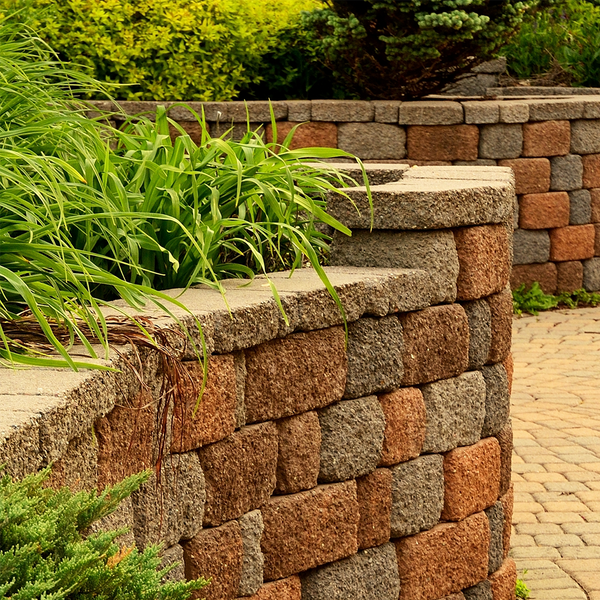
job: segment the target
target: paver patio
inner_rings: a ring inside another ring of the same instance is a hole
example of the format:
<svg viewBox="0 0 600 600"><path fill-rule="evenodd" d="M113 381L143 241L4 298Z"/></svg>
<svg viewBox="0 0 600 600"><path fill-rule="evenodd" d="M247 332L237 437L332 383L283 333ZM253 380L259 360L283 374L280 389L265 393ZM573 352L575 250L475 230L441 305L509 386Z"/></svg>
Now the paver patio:
<svg viewBox="0 0 600 600"><path fill-rule="evenodd" d="M511 553L521 574L526 570L525 581L532 590L531 600L600 600L600 307L584 309L555 311L515 319L513 326L514 379L512 397L512 413L514 433L513 480L515 484L514 524Z"/></svg>

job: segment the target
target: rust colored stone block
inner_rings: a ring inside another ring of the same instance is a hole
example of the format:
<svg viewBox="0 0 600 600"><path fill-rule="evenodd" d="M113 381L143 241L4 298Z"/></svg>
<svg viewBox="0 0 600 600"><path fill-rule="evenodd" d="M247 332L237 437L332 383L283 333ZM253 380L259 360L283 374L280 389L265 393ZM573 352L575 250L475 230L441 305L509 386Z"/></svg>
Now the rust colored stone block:
<svg viewBox="0 0 600 600"><path fill-rule="evenodd" d="M379 401L385 416L385 427L383 451L380 466L391 466L419 456L422 450L426 431L426 412L422 392L417 388L403 388L393 392L379 396Z"/></svg>
<svg viewBox="0 0 600 600"><path fill-rule="evenodd" d="M524 283L527 289L535 282L539 283L542 290L547 294L555 294L557 287L557 268L555 263L546 263L523 265L513 265L511 276L511 288L515 289Z"/></svg>
<svg viewBox="0 0 600 600"><path fill-rule="evenodd" d="M509 490L511 483L512 454L513 450L513 435L512 424L509 418L508 422L505 426L496 436L497 439L500 446L500 486L499 495L503 495Z"/></svg>
<svg viewBox="0 0 600 600"><path fill-rule="evenodd" d="M515 591L517 575L516 564L512 558L506 558L500 568L488 578L492 588L493 600L515 600L516 596Z"/></svg>
<svg viewBox="0 0 600 600"><path fill-rule="evenodd" d="M486 299L490 305L492 338L487 363L489 364L501 362L508 356L511 347L512 331L513 300L510 289L505 290Z"/></svg>
<svg viewBox="0 0 600 600"><path fill-rule="evenodd" d="M301 584L299 576L294 575L294 576L265 584L259 590L255 595L251 596L248 600L301 600Z"/></svg>
<svg viewBox="0 0 600 600"><path fill-rule="evenodd" d="M600 256L600 223L594 223L595 234L594 253L595 256Z"/></svg>
<svg viewBox="0 0 600 600"><path fill-rule="evenodd" d="M403 385L410 386L453 377L465 371L468 365L469 347L469 336L468 321L465 311L459 304L430 307L420 311L411 312L401 315L404 342L403 353L404 374Z"/></svg>
<svg viewBox="0 0 600 600"><path fill-rule="evenodd" d="M509 353L506 358L502 363L505 368L507 374L509 394L512 394L512 389L514 369L514 365L512 353Z"/></svg>
<svg viewBox="0 0 600 600"><path fill-rule="evenodd" d="M498 166L510 167L513 171L515 176L515 193L519 195L534 193L543 193L549 191L551 171L550 161L546 158L519 158L513 159L499 160Z"/></svg>
<svg viewBox="0 0 600 600"><path fill-rule="evenodd" d="M377 469L372 473L356 480L359 511L360 518L358 528L358 545L359 549L369 548L382 545L390 540L390 519L392 504L392 472L387 469Z"/></svg>
<svg viewBox="0 0 600 600"><path fill-rule="evenodd" d="M311 147L316 147L337 148L338 140L337 126L335 123L323 122L310 122L306 123L286 122L277 122L277 140L280 145L294 126L298 125L289 149L297 149ZM266 128L266 136L269 143L273 142L273 134L272 125L268 124Z"/></svg>
<svg viewBox="0 0 600 600"><path fill-rule="evenodd" d="M600 188L600 154L590 154L582 156L583 170L583 187L588 189L593 188Z"/></svg>
<svg viewBox="0 0 600 600"><path fill-rule="evenodd" d="M186 369L189 379L184 379L181 401L176 403L173 411L171 452L182 453L221 440L234 432L236 423L235 413L236 409L236 378L233 355L223 355L219 356L211 356L209 360L206 386L195 415L194 411L198 400L198 393L201 388L203 376L203 365L199 362L186 362Z"/></svg>
<svg viewBox="0 0 600 600"><path fill-rule="evenodd" d="M537 194L527 194L522 196L519 200L519 227L526 229L545 229L568 226L569 222L570 209L569 196L566 192L549 192Z"/></svg>
<svg viewBox="0 0 600 600"><path fill-rule="evenodd" d="M276 472L278 448L277 429L274 423L266 423L258 425L244 427L224 440L199 449L199 456L206 483L206 502L203 522L205 526L215 526L229 520L235 519L252 510L261 507L273 493L276 483Z"/></svg>
<svg viewBox="0 0 600 600"><path fill-rule="evenodd" d="M470 587L485 579L488 573L488 551L490 540L489 522L484 512L469 516L462 522L438 524L431 530L401 539L395 543L401 583L400 600L436 600Z"/></svg>
<svg viewBox="0 0 600 600"><path fill-rule="evenodd" d="M476 125L443 125L439 126L407 126L407 143L408 159L428 161L444 161L463 160L470 161L478 159L479 130Z"/></svg>
<svg viewBox="0 0 600 600"><path fill-rule="evenodd" d="M316 487L320 466L321 431L317 412L308 412L297 416L287 418L277 422L278 438L277 481L275 491L280 494L289 494Z"/></svg>
<svg viewBox="0 0 600 600"><path fill-rule="evenodd" d="M459 273L457 283L458 293L456 297L460 300L474 300L500 291L508 284L511 270L511 265L508 232L504 225L487 225L454 230L454 235L459 261Z"/></svg>
<svg viewBox="0 0 600 600"><path fill-rule="evenodd" d="M507 491L500 499L503 509L504 515L503 544L504 560L508 555L510 544L512 523L512 519L514 503L514 484L511 483Z"/></svg>
<svg viewBox="0 0 600 600"><path fill-rule="evenodd" d="M498 499L500 484L501 451L497 438L486 438L473 445L454 449L445 455L444 462L444 506L441 519L451 521L459 521L468 516L492 506Z"/></svg>
<svg viewBox="0 0 600 600"><path fill-rule="evenodd" d="M587 225L571 226L550 230L550 237L551 244L550 255L551 261L568 261L581 260L592 258L594 254L595 228L591 223Z"/></svg>
<svg viewBox="0 0 600 600"><path fill-rule="evenodd" d="M572 292L583 287L583 264L579 261L557 262L557 292Z"/></svg>
<svg viewBox="0 0 600 600"><path fill-rule="evenodd" d="M525 157L541 157L560 156L568 154L570 150L570 125L569 121L539 121L541 122L525 123L523 126L523 151L522 155Z"/></svg>
<svg viewBox="0 0 600 600"><path fill-rule="evenodd" d="M153 465L153 440L155 409L154 401L148 393L140 393L134 400L128 401L121 406L117 406L107 415L97 420L94 429L98 442L98 486L100 490L109 485L113 485L128 476L139 472Z"/></svg>
<svg viewBox="0 0 600 600"><path fill-rule="evenodd" d="M231 600L236 597L242 572L243 546L241 531L238 523L234 521L215 528L201 530L193 539L183 543L185 568L185 575L188 580L203 577L211 580L211 584L199 591L194 593L193 598L203 598L207 600Z"/></svg>
<svg viewBox="0 0 600 600"><path fill-rule="evenodd" d="M290 416L326 406L342 398L345 388L347 369L347 359L345 347L345 336L343 327L334 327L327 329L305 333L293 334L285 338L269 341L246 351L246 380L245 395L246 419L248 423Z"/></svg>
<svg viewBox="0 0 600 600"><path fill-rule="evenodd" d="M359 513L355 480L342 483L320 486L312 490L293 495L272 497L262 509L264 528L261 540L261 548L265 558L264 577L267 581L283 578L323 564L344 558L356 553L358 549L357 536Z"/></svg>
<svg viewBox="0 0 600 600"><path fill-rule="evenodd" d="M600 189L590 189L591 201L591 223L600 223Z"/></svg>

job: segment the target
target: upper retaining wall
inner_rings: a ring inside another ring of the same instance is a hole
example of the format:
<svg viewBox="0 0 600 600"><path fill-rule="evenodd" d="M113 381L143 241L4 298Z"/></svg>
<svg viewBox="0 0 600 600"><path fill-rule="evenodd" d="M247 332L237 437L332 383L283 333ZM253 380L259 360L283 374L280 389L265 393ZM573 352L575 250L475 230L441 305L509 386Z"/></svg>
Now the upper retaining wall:
<svg viewBox="0 0 600 600"><path fill-rule="evenodd" d="M191 415L197 397L191 384L202 380L202 367L183 344L178 348L182 367L179 380L172 378L174 365L147 348L112 360L121 373L71 372L48 369L0 371L0 459L12 474L22 475L54 461L50 483L79 489L102 488L157 462L159 445L164 445L160 479L154 477L103 524L132 528L122 543L164 542L164 561L185 560L173 577L204 575L214 580L200 595L212 600L252 596L253 600L428 600L478 598L514 600L516 567L508 557L512 504L510 477L512 434L509 418L510 352L512 301L508 288L514 190L511 173L505 169L394 168L391 173L373 165L370 176L386 184L373 187L376 231L367 233L368 212L357 219L349 201L330 199L330 211L354 229L354 238L336 238L332 251L333 266L326 270L343 303L348 321L347 343L339 310L312 269L272 274L289 320L286 324L262 276L249 283L234 279L225 283L231 313L215 290L191 289L180 298L201 321L209 354L207 386L195 419ZM360 187L349 194L363 209L365 193ZM180 383L180 395L165 403L172 383ZM174 328L173 321L156 315L155 323ZM135 365L141 380L126 365Z"/></svg>

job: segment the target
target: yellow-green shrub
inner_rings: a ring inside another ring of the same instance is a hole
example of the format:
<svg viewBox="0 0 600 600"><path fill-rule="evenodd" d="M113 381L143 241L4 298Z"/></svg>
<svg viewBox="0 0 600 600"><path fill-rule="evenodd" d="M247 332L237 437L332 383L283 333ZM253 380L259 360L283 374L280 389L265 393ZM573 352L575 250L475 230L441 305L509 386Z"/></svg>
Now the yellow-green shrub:
<svg viewBox="0 0 600 600"><path fill-rule="evenodd" d="M316 0L172 0L19 0L28 23L58 54L61 59L86 67L89 75L112 84L129 84L113 92L120 99L201 100L230 100L236 97L240 89L259 82L258 68L263 56L277 46L281 33L296 23L302 10L314 8L322 3ZM16 0L0 0L0 10L5 12L14 10Z"/></svg>

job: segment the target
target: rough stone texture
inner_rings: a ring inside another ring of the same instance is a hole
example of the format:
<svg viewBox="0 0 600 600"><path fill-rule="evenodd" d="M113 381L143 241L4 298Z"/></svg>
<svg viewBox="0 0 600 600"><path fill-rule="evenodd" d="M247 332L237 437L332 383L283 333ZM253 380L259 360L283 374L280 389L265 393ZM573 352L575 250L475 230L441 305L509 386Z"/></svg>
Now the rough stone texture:
<svg viewBox="0 0 600 600"><path fill-rule="evenodd" d="M444 498L444 507L441 518L447 521L459 521L470 515L492 506L498 498L500 482L500 447L496 438L485 438L473 445L452 450L444 457L444 479L445 483Z"/></svg>
<svg viewBox="0 0 600 600"><path fill-rule="evenodd" d="M406 155L406 134L404 128L395 125L373 122L375 123L343 123L338 126L338 147L362 159L380 160L393 159L403 159Z"/></svg>
<svg viewBox="0 0 600 600"><path fill-rule="evenodd" d="M589 190L583 189L569 192L570 206L570 219L569 224L574 225L583 225L591 222L591 196Z"/></svg>
<svg viewBox="0 0 600 600"><path fill-rule="evenodd" d="M485 380L486 388L486 399L485 418L481 433L482 438L498 434L504 427L508 421L510 410L510 399L507 374L503 364L498 363L492 366L483 367L482 374Z"/></svg>
<svg viewBox="0 0 600 600"><path fill-rule="evenodd" d="M236 429L246 425L245 404L245 382L246 374L245 355L243 351L234 353L235 382L236 394L235 423Z"/></svg>
<svg viewBox="0 0 600 600"><path fill-rule="evenodd" d="M515 176L515 193L519 195L524 194L539 193L543 193L548 191L550 187L550 177L551 173L550 162L547 158L516 158L518 159L502 160L498 162L498 166L510 167L513 171Z"/></svg>
<svg viewBox="0 0 600 600"><path fill-rule="evenodd" d="M600 256L600 223L594 223L595 234L594 249L594 255L596 256Z"/></svg>
<svg viewBox="0 0 600 600"><path fill-rule="evenodd" d="M582 157L583 173L583 188L596 188L600 187L600 154L593 154L591 155L586 155Z"/></svg>
<svg viewBox="0 0 600 600"><path fill-rule="evenodd" d="M261 587L259 591L255 595L250 598L250 600L301 600L301 585L300 578L295 575L288 578L268 583Z"/></svg>
<svg viewBox="0 0 600 600"><path fill-rule="evenodd" d="M492 321L492 338L487 363L498 363L503 361L510 353L512 334L512 325L513 305L512 294L509 288L500 293L486 298L490 306Z"/></svg>
<svg viewBox="0 0 600 600"><path fill-rule="evenodd" d="M356 480L357 486L357 496L360 518L357 537L359 549L364 549L382 545L390 540L390 520L392 501L392 472L388 469L377 469L370 474Z"/></svg>
<svg viewBox="0 0 600 600"><path fill-rule="evenodd" d="M287 120L293 122L301 122L310 121L311 117L311 101L307 100L299 100L293 101L287 100L286 103L288 110Z"/></svg>
<svg viewBox="0 0 600 600"><path fill-rule="evenodd" d="M507 229L502 225L488 225L475 227L463 228L454 231L456 245L460 267L457 282L457 296L459 300L474 300L498 292L508 284L511 268L511 260L509 252L509 242Z"/></svg>
<svg viewBox="0 0 600 600"><path fill-rule="evenodd" d="M312 102L312 121L319 121L346 122L365 122L372 121L374 117L374 107L372 103L365 101L341 100L319 100Z"/></svg>
<svg viewBox="0 0 600 600"><path fill-rule="evenodd" d="M491 314L489 305L485 300L481 299L468 302L462 304L468 319L469 325L469 360L468 369L473 370L481 368L487 360L491 342Z"/></svg>
<svg viewBox="0 0 600 600"><path fill-rule="evenodd" d="M183 544L185 564L185 572L187 580L202 577L211 579L211 583L200 591L195 593L193 597L208 600L231 600L236 597L241 578L243 561L243 542L239 524L235 520L216 528L202 530L191 540Z"/></svg>
<svg viewBox="0 0 600 600"><path fill-rule="evenodd" d="M276 483L276 472L278 448L277 429L273 422L244 427L224 440L203 448L198 452L206 481L206 503L204 521L204 526L214 526L238 517L263 505L274 491Z"/></svg>
<svg viewBox="0 0 600 600"><path fill-rule="evenodd" d="M511 288L515 289L524 283L528 289L534 281L538 282L542 290L547 294L554 294L557 290L557 268L555 263L546 262L542 264L522 265L514 265L511 275Z"/></svg>
<svg viewBox="0 0 600 600"><path fill-rule="evenodd" d="M583 287L588 291L600 291L600 258L593 258L589 260L583 261Z"/></svg>
<svg viewBox="0 0 600 600"><path fill-rule="evenodd" d="M440 455L422 456L422 457L403 463L392 468L392 504L390 521L392 538L407 536L432 528L439 520L443 507L444 499L443 459Z"/></svg>
<svg viewBox="0 0 600 600"><path fill-rule="evenodd" d="M408 158L415 160L432 160L441 161L464 160L476 160L478 156L479 128L475 125L457 125L421 126L415 125L407 127L407 144Z"/></svg>
<svg viewBox="0 0 600 600"><path fill-rule="evenodd" d="M154 475L131 496L134 514L134 526L133 531L137 547L143 548L150 544L163 542L167 547L195 536L202 526L205 501L205 481L198 457L194 451L189 453L168 455L164 457L161 464L160 479Z"/></svg>
<svg viewBox="0 0 600 600"><path fill-rule="evenodd" d="M528 99L530 111L530 121L547 121L557 119L571 120L581 118L583 114L583 103L576 101L572 98L554 98L536 99Z"/></svg>
<svg viewBox="0 0 600 600"><path fill-rule="evenodd" d="M457 305L431 307L420 311L403 314L400 318L403 328L403 337L404 343L403 354L404 374L402 385L409 386L447 378L467 370L469 353L468 320L463 308Z"/></svg>
<svg viewBox="0 0 600 600"><path fill-rule="evenodd" d="M483 158L500 159L510 159L520 157L523 147L523 132L521 124L496 124L494 125L484 125L480 128L479 151L479 156Z"/></svg>
<svg viewBox="0 0 600 600"><path fill-rule="evenodd" d="M401 103L400 101L372 101L375 109L375 114L374 121L382 123L398 123L399 108Z"/></svg>
<svg viewBox="0 0 600 600"><path fill-rule="evenodd" d="M505 368L507 373L509 393L512 394L512 389L514 370L514 363L512 353L509 353L506 357L502 362Z"/></svg>
<svg viewBox="0 0 600 600"><path fill-rule="evenodd" d="M404 373L402 359L403 339L402 326L397 317L393 315L379 319L371 318L364 318L348 325L348 342L347 351L348 372L344 397L353 398L364 396L377 392L386 391L399 387Z"/></svg>
<svg viewBox="0 0 600 600"><path fill-rule="evenodd" d="M114 531L120 529L127 529L126 533L116 538L116 543L125 547L131 547L137 544L134 535L134 518L135 520L132 498L128 497L121 502L115 511L95 522L89 528L89 533L95 533L103 531Z"/></svg>
<svg viewBox="0 0 600 600"><path fill-rule="evenodd" d="M383 267L417 269L422 269L428 272L431 278L431 303L453 302L456 297L456 282L459 270L459 264L454 239L450 231L405 232L378 230L372 232L368 230L353 230L351 237L341 234L334 235L331 247L331 255L330 264L335 265L347 265L363 267Z"/></svg>
<svg viewBox="0 0 600 600"><path fill-rule="evenodd" d="M561 156L569 153L570 145L570 125L569 121L541 121L543 122L525 123L523 126L523 156L528 157L542 157Z"/></svg>
<svg viewBox="0 0 600 600"><path fill-rule="evenodd" d="M503 509L504 516L503 539L503 557L505 560L508 555L510 547L510 543L514 500L514 488L512 483L508 490L500 499Z"/></svg>
<svg viewBox="0 0 600 600"><path fill-rule="evenodd" d="M498 123L500 114L499 105L497 102L474 101L470 102L466 102L462 103L465 114L465 123L470 124L483 124Z"/></svg>
<svg viewBox="0 0 600 600"><path fill-rule="evenodd" d="M515 600L515 590L517 575L515 562L510 558L506 558L500 569L499 569L489 577L493 594L493 600Z"/></svg>
<svg viewBox="0 0 600 600"><path fill-rule="evenodd" d="M366 549L351 557L319 568L302 576L302 600L397 600L400 590L400 584L394 544L386 544L377 548Z"/></svg>
<svg viewBox="0 0 600 600"><path fill-rule="evenodd" d="M427 414L427 422L426 435L423 448L423 452L445 452L459 446L471 445L479 441L481 428L483 424L485 415L485 400L486 394L484 377L479 371L472 371L451 379L442 380L422 386L422 390Z"/></svg>
<svg viewBox="0 0 600 600"><path fill-rule="evenodd" d="M237 596L250 596L256 593L263 583L263 574L264 558L260 546L260 541L264 526L263 525L262 516L259 510L255 510L243 515L238 521L242 538L243 552L242 570Z"/></svg>
<svg viewBox="0 0 600 600"><path fill-rule="evenodd" d="M318 412L321 431L321 448L319 481L328 482L343 481L365 475L373 471L381 459L384 438L385 422L384 414L376 396L369 396L364 398L345 400L323 409Z"/></svg>
<svg viewBox="0 0 600 600"><path fill-rule="evenodd" d="M487 580L485 580L472 587L463 590L463 593L465 600L494 600L492 592L491 583Z"/></svg>
<svg viewBox="0 0 600 600"><path fill-rule="evenodd" d="M401 103L399 110L399 123L406 125L450 125L463 123L463 109L460 103L456 102L440 101L414 101Z"/></svg>
<svg viewBox="0 0 600 600"><path fill-rule="evenodd" d="M550 250L550 239L547 231L530 231L521 229L517 229L514 233L513 240L513 265L528 265L532 263L544 263L549 260Z"/></svg>
<svg viewBox="0 0 600 600"><path fill-rule="evenodd" d="M596 120L577 120L571 122L571 152L575 154L591 154L600 153L600 122Z"/></svg>
<svg viewBox="0 0 600 600"><path fill-rule="evenodd" d="M551 261L566 261L581 260L594 257L594 251L595 229L592 224L584 225L571 226L550 230L550 237L551 244L550 255Z"/></svg>
<svg viewBox="0 0 600 600"><path fill-rule="evenodd" d="M570 154L570 155L554 157L551 160L551 183L550 190L567 191L576 190L582 188L582 179L583 169L581 156Z"/></svg>
<svg viewBox="0 0 600 600"><path fill-rule="evenodd" d="M382 456L379 465L390 466L419 456L422 450L426 429L426 412L422 392L417 388L403 388L387 394L380 395L379 399L385 418L385 430Z"/></svg>
<svg viewBox="0 0 600 600"><path fill-rule="evenodd" d="M488 573L492 573L500 568L502 564L504 555L503 544L504 512L501 501L497 501L494 505L484 510L489 522L491 535L489 553Z"/></svg>
<svg viewBox="0 0 600 600"><path fill-rule="evenodd" d="M434 600L472 586L486 578L488 566L488 552L490 537L488 521L484 513L477 513L458 523L445 523L437 525L433 529L411 537L404 538L396 542L396 547L401 585L400 600L411 600L415 598L422 600Z"/></svg>
<svg viewBox="0 0 600 600"><path fill-rule="evenodd" d="M562 292L572 292L583 287L583 266L581 262L577 261L569 261L557 263L557 291Z"/></svg>
<svg viewBox="0 0 600 600"><path fill-rule="evenodd" d="M501 496L507 493L510 487L511 481L512 454L513 450L513 434L512 425L510 419L504 427L496 436L500 446L501 454L500 492L499 493Z"/></svg>
<svg viewBox="0 0 600 600"><path fill-rule="evenodd" d="M523 195L519 200L519 227L526 229L544 229L568 226L570 218L570 207L569 194L566 192L548 192L544 193Z"/></svg>
<svg viewBox="0 0 600 600"><path fill-rule="evenodd" d="M288 118L288 108L286 103L282 101L245 101L243 102L233 102L228 104L227 109L227 116L229 121L245 123L248 119L252 122L270 122L271 118L271 108L277 121Z"/></svg>
<svg viewBox="0 0 600 600"><path fill-rule="evenodd" d="M176 452L186 452L220 440L234 432L236 425L236 375L233 354L209 357L207 382L202 397L198 397L203 378L203 364L199 362L186 363L186 370L189 380L183 378L182 393L173 409L171 451Z"/></svg>
<svg viewBox="0 0 600 600"><path fill-rule="evenodd" d="M247 422L263 421L289 416L328 405L342 397L346 378L347 362L345 348L345 336L343 328L337 327L318 331L294 334L282 339L273 340L250 349L246 352L246 367L247 371L245 393L246 416Z"/></svg>
<svg viewBox="0 0 600 600"><path fill-rule="evenodd" d="M184 551L182 545L177 544L161 551L161 560L160 569L163 569L174 564L174 568L161 580L164 582L172 582L185 581Z"/></svg>
<svg viewBox="0 0 600 600"><path fill-rule="evenodd" d="M527 103L518 101L506 101L506 100L500 103L500 122L509 123L527 123L529 119L529 107Z"/></svg>
<svg viewBox="0 0 600 600"><path fill-rule="evenodd" d="M297 149L309 147L314 147L337 148L338 142L338 129L336 123L318 122L310 122L306 123L289 121L277 123L277 140L280 144L290 132L294 126L298 126L290 145L290 149ZM266 138L269 143L273 142L273 134L272 127L269 123L266 127Z"/></svg>
<svg viewBox="0 0 600 600"><path fill-rule="evenodd" d="M264 529L261 541L261 547L265 558L264 577L267 581L283 578L302 571L355 554L358 549L357 536L359 514L355 481L349 481L344 483L320 486L312 490L293 495L272 497L262 509Z"/></svg>
<svg viewBox="0 0 600 600"><path fill-rule="evenodd" d="M289 494L316 487L320 466L321 431L317 414L313 412L309 412L281 420L276 423L278 432L278 454L276 475L277 479L275 492L281 494Z"/></svg>

